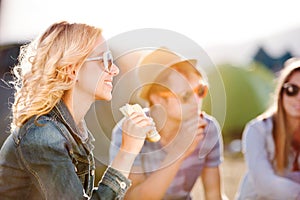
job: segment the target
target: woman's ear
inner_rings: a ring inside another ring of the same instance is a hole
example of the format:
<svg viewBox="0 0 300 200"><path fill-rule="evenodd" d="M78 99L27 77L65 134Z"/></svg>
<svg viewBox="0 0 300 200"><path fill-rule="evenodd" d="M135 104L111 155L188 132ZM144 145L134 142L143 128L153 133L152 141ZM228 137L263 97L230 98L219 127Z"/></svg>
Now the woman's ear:
<svg viewBox="0 0 300 200"><path fill-rule="evenodd" d="M77 78L77 72L74 66L72 65L68 65L66 68L66 72L68 75L68 77L72 80L78 79Z"/></svg>

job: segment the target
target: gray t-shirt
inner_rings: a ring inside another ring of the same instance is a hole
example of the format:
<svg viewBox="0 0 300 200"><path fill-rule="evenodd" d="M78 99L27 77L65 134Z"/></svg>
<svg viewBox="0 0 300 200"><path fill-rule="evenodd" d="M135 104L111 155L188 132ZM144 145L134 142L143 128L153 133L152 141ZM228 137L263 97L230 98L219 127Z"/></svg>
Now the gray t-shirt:
<svg viewBox="0 0 300 200"><path fill-rule="evenodd" d="M219 125L215 119L205 113L204 117L208 124L205 129L204 134L204 138L199 144L194 152L184 161L179 170L176 176L173 181L169 187L165 197L165 199L173 199L183 197L188 197L197 179L201 174L203 167L215 167L219 166L222 161L223 149L222 137ZM139 155L136 159L134 165L137 166L141 166L142 170L141 174L144 173L148 176L153 172L161 168L161 164L164 159L166 155L166 152L160 144L159 142L155 143L146 141ZM112 143L110 149L110 158L111 162L116 155L118 151L121 144L122 136L122 129L121 131L122 120L114 127L112 134Z"/></svg>

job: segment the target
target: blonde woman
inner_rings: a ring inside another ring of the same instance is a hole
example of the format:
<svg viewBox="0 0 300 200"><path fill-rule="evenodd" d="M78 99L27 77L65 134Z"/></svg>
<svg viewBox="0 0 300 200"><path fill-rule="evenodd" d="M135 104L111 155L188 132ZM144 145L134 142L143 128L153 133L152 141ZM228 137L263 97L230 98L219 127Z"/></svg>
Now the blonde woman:
<svg viewBox="0 0 300 200"><path fill-rule="evenodd" d="M270 109L262 115L248 123L245 129L243 137L244 152L248 170L241 184L240 190L237 195L237 199L242 200L247 199L268 199L277 200L288 199L292 200L296 199L300 199L300 160L299 156L300 148L300 83L300 58L290 58L285 64L278 79L277 87L274 98L274 103Z"/></svg>
<svg viewBox="0 0 300 200"><path fill-rule="evenodd" d="M93 152L93 137L87 129L84 122L84 117L90 107L95 100L111 100L111 95L113 78L119 73L118 67L113 64L113 59L99 28L83 24L59 22L50 26L41 36L22 49L20 56L20 64L14 68L15 76L15 97L12 109L13 117L11 134L5 142L0 151L0 199L111 199L122 198L130 185L130 181L127 177L136 155L142 147L146 132L153 128L152 120L139 113L133 113L124 123L123 130L130 134L124 134L122 145L116 158L108 168L105 173L97 188L94 186L95 166Z"/></svg>

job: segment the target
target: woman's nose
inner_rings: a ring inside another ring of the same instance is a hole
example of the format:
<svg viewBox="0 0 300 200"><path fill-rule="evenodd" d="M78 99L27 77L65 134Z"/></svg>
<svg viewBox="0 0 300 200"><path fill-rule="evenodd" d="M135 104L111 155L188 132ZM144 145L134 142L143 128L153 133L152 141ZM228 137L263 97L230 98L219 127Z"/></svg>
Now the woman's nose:
<svg viewBox="0 0 300 200"><path fill-rule="evenodd" d="M120 71L118 66L117 65L113 63L112 65L113 65L111 70L110 73L111 74L115 76L119 74Z"/></svg>

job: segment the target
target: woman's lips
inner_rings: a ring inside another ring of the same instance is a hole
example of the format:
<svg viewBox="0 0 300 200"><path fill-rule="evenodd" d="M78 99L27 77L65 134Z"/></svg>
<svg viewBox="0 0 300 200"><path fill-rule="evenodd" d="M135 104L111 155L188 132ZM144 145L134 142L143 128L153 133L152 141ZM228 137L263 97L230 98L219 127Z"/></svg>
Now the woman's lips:
<svg viewBox="0 0 300 200"><path fill-rule="evenodd" d="M103 82L108 86L112 88L113 87L112 80L107 80Z"/></svg>

